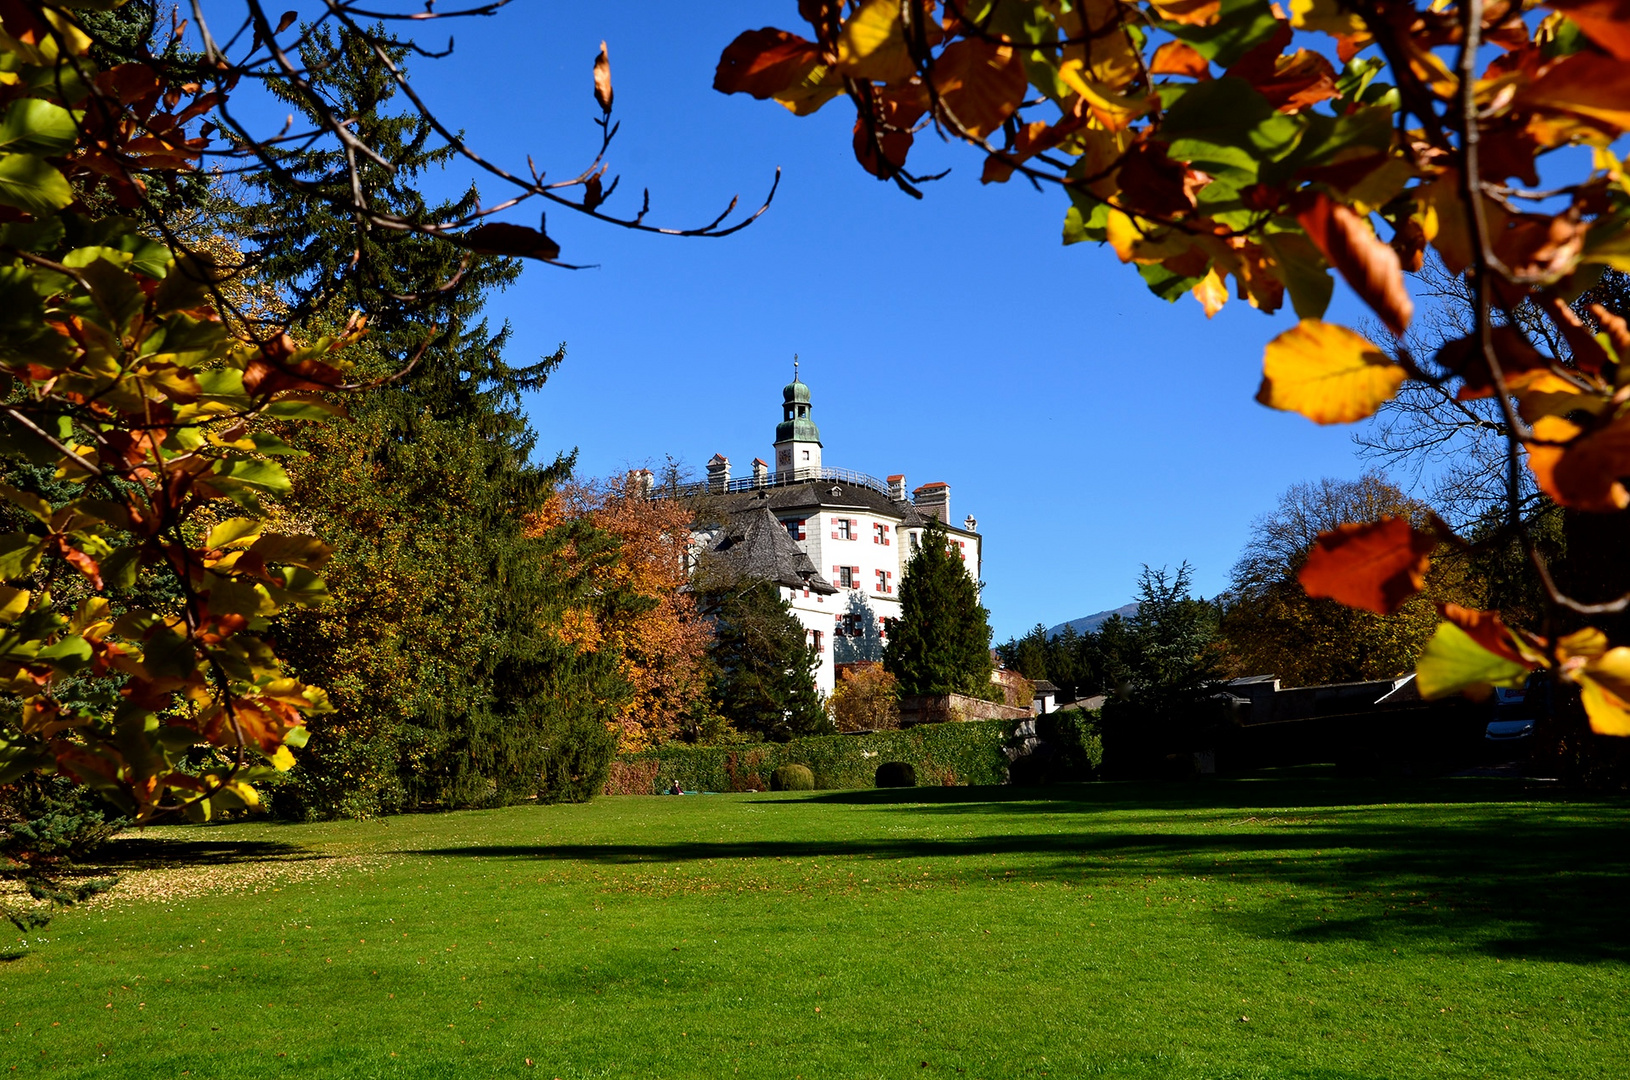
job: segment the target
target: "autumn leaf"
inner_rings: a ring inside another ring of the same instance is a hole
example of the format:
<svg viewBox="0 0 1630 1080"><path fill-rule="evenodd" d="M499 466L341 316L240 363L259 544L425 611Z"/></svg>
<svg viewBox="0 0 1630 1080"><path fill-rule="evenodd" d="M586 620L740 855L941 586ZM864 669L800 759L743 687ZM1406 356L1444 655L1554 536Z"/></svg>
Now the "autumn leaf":
<svg viewBox="0 0 1630 1080"><path fill-rule="evenodd" d="M1157 48L1150 63L1150 73L1154 75L1171 75L1207 79L1211 77L1209 61L1189 44L1179 41L1167 41Z"/></svg>
<svg viewBox="0 0 1630 1080"><path fill-rule="evenodd" d="M1444 343L1434 358L1438 365L1461 378L1463 383L1456 395L1459 400L1472 400L1491 396L1494 391L1492 373L1483 352L1479 336L1475 333ZM1492 328L1491 340L1495 356L1509 387L1515 376L1548 368L1553 361L1533 348L1519 330L1509 324Z"/></svg>
<svg viewBox="0 0 1630 1080"><path fill-rule="evenodd" d="M1514 662L1523 663L1524 658L1517 648L1512 632L1504 623L1498 612L1470 609L1454 603L1443 603L1437 606L1443 618L1459 627L1482 648Z"/></svg>
<svg viewBox="0 0 1630 1080"><path fill-rule="evenodd" d="M1478 699L1486 698L1494 686L1513 687L1522 685L1531 670L1528 666L1489 651L1453 622L1443 622L1428 642L1417 664L1417 688L1423 699L1431 700L1459 693Z"/></svg>
<svg viewBox="0 0 1630 1080"><path fill-rule="evenodd" d="M1619 60L1630 60L1630 3L1625 0L1549 0L1546 6L1563 13L1583 30L1586 36Z"/></svg>
<svg viewBox="0 0 1630 1080"><path fill-rule="evenodd" d="M862 0L860 6L844 23L839 36L836 69L849 77L869 81L891 83L909 78L916 71L905 39L899 0Z"/></svg>
<svg viewBox="0 0 1630 1080"><path fill-rule="evenodd" d="M475 253L554 260L560 256L560 246L541 231L516 224L501 222L491 222L475 227L462 235L462 244Z"/></svg>
<svg viewBox="0 0 1630 1080"><path fill-rule="evenodd" d="M1023 65L1012 47L979 40L962 40L952 43L935 61L932 74L934 86L946 109L971 135L982 138L998 130L1023 102L1028 83Z"/></svg>
<svg viewBox="0 0 1630 1080"><path fill-rule="evenodd" d="M724 51L715 73L714 88L722 93L746 93L761 100L774 99L798 116L810 115L842 91L842 80L827 77L829 73L819 46L791 33L771 28L741 33Z"/></svg>
<svg viewBox="0 0 1630 1080"><path fill-rule="evenodd" d="M1193 26L1209 26L1217 23L1221 15L1221 0L1151 0L1151 6L1161 18L1176 23Z"/></svg>
<svg viewBox="0 0 1630 1080"><path fill-rule="evenodd" d="M1209 268L1200 282L1193 287L1191 293L1202 306L1208 319L1215 315L1225 305L1228 295L1226 284L1221 276L1215 268Z"/></svg>
<svg viewBox="0 0 1630 1080"><path fill-rule="evenodd" d="M605 114L611 113L613 102L613 92L606 41L602 40L599 51L593 63L594 97Z"/></svg>
<svg viewBox="0 0 1630 1080"><path fill-rule="evenodd" d="M1345 423L1366 418L1394 394L1405 379L1404 369L1362 336L1342 326L1306 318L1268 343L1264 359L1264 377L1256 400L1272 408L1298 412L1320 424Z"/></svg>
<svg viewBox="0 0 1630 1080"><path fill-rule="evenodd" d="M1393 248L1379 239L1371 229L1366 218L1320 192L1308 208L1297 215L1297 219L1317 247L1394 334L1400 336L1406 331L1413 312L1413 303L1404 284L1400 260Z"/></svg>
<svg viewBox="0 0 1630 1080"><path fill-rule="evenodd" d="M1525 444L1531 470L1540 489L1560 505L1583 511L1612 512L1630 506L1630 496L1620 478L1630 475L1630 413L1586 434L1576 423L1558 416L1540 416L1531 424L1536 440Z"/></svg>
<svg viewBox="0 0 1630 1080"><path fill-rule="evenodd" d="M1539 77L1517 92L1513 102L1515 106L1545 112L1561 113L1585 118L1611 129L1613 134L1630 129L1630 66L1613 57L1587 50L1573 54L1546 69Z"/></svg>
<svg viewBox="0 0 1630 1080"><path fill-rule="evenodd" d="M1329 598L1347 606L1371 611L1384 615L1392 614L1423 587L1431 553L1438 542L1434 534L1415 530L1407 518L1389 517L1376 522L1345 524L1318 536L1297 576L1308 596Z"/></svg>

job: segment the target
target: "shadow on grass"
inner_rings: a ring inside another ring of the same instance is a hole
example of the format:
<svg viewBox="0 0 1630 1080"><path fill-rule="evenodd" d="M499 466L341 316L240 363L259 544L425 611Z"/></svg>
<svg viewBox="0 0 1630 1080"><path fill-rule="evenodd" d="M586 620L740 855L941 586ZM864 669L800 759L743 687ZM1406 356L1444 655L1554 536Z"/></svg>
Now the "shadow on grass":
<svg viewBox="0 0 1630 1080"><path fill-rule="evenodd" d="M295 844L272 841L227 841L156 839L141 837L120 837L104 845L88 863L98 872L180 867L185 866L218 866L257 862L295 862L321 860L331 857Z"/></svg>
<svg viewBox="0 0 1630 1080"><path fill-rule="evenodd" d="M1089 887L1131 889L1158 903L1161 890L1188 889L1196 878L1226 883L1229 895L1255 891L1260 899L1224 910L1219 903L1212 917L1232 932L1299 943L1350 941L1400 945L1432 939L1499 955L1571 962L1630 961L1630 922L1621 915L1630 875L1630 804L1622 800L1568 801L1509 782L1458 781L1396 784L1231 782L1197 785L1087 785L1048 789L913 789L818 794L801 800L771 800L794 812L800 801L876 805L887 815L856 817L853 837L551 845L488 844L418 851L423 855L631 865L714 861L834 858L927 861L947 879L1068 882ZM894 816L926 813L988 814L962 818L963 835L944 837L878 836L878 826ZM1160 814L1162 809L1220 811L1224 814Z"/></svg>

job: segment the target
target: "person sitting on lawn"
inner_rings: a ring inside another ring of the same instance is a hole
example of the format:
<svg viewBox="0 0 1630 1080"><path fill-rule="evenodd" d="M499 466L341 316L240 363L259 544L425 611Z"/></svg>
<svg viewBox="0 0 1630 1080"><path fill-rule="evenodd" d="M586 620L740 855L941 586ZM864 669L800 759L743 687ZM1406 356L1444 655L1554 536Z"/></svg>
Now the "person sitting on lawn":
<svg viewBox="0 0 1630 1080"><path fill-rule="evenodd" d="M680 782L676 779L675 779L666 793L670 795L680 795L684 794Z"/></svg>

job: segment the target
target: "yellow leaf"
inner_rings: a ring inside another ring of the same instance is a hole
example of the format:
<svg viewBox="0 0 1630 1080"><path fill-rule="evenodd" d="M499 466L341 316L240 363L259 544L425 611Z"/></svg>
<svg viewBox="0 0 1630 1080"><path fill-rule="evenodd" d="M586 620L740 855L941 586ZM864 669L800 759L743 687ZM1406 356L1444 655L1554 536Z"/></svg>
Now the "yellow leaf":
<svg viewBox="0 0 1630 1080"><path fill-rule="evenodd" d="M1226 303L1228 296L1226 285L1216 268L1211 267L1205 277L1191 290L1192 294L1201 304L1204 309L1208 319L1215 315Z"/></svg>
<svg viewBox="0 0 1630 1080"><path fill-rule="evenodd" d="M0 585L0 624L9 624L19 618L28 608L31 597L31 591Z"/></svg>
<svg viewBox="0 0 1630 1080"><path fill-rule="evenodd" d="M1113 247L1122 263L1131 262L1133 245L1143 236L1130 216L1112 206L1108 209L1105 229L1107 242Z"/></svg>
<svg viewBox="0 0 1630 1080"><path fill-rule="evenodd" d="M904 36L900 4L895 0L865 0L857 11L845 21L839 38L837 70L853 78L889 83L909 78L915 70Z"/></svg>
<svg viewBox="0 0 1630 1080"><path fill-rule="evenodd" d="M1458 693L1477 699L1486 698L1493 686L1520 687L1529 675L1529 669L1522 664L1487 650L1468 633L1452 622L1442 622L1423 650L1417 665L1417 687L1422 698L1430 700Z"/></svg>
<svg viewBox="0 0 1630 1080"><path fill-rule="evenodd" d="M1625 701L1588 676L1579 679L1581 687L1581 700L1590 722L1591 728L1598 735L1630 736L1630 708Z"/></svg>
<svg viewBox="0 0 1630 1080"><path fill-rule="evenodd" d="M1297 412L1321 424L1344 423L1364 419L1395 394L1405 378L1404 369L1364 337L1344 327L1307 318L1269 343L1264 356L1264 377L1256 400L1275 409Z"/></svg>
<svg viewBox="0 0 1630 1080"><path fill-rule="evenodd" d="M1336 0L1290 0L1291 24L1295 29L1320 31L1334 35L1350 36L1367 33L1367 28L1362 19L1346 9Z"/></svg>
<svg viewBox="0 0 1630 1080"><path fill-rule="evenodd" d="M295 763L294 756L287 746L279 746L270 759L270 763L279 771L288 771Z"/></svg>

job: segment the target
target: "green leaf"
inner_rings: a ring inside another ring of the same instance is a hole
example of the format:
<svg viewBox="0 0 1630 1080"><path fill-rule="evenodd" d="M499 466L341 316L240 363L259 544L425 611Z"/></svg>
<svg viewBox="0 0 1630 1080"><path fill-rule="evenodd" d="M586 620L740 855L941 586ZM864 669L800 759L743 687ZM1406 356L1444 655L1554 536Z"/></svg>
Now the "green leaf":
<svg viewBox="0 0 1630 1080"><path fill-rule="evenodd" d="M1109 207L1106 203L1093 201L1085 212L1081 209L1082 200L1078 200L1067 210L1063 230L1063 245L1091 241L1103 242L1106 238Z"/></svg>
<svg viewBox="0 0 1630 1080"><path fill-rule="evenodd" d="M1154 24L1176 38L1187 43L1203 56L1225 69L1231 66L1250 49L1269 40L1276 33L1277 25L1272 5L1262 0L1223 0L1218 21L1208 26L1198 26L1162 21Z"/></svg>
<svg viewBox="0 0 1630 1080"><path fill-rule="evenodd" d="M332 554L333 549L318 537L310 535L262 535L250 549L251 553L260 556L264 562L294 565L315 569L321 567Z"/></svg>
<svg viewBox="0 0 1630 1080"><path fill-rule="evenodd" d="M281 466L274 462L261 459L229 458L218 461L212 471L218 476L234 480L246 485L275 494L287 494L291 489L291 483L287 474Z"/></svg>
<svg viewBox="0 0 1630 1080"><path fill-rule="evenodd" d="M0 203L18 208L36 215L47 215L72 203L75 197L63 174L41 158L34 155L18 153L0 156Z"/></svg>
<svg viewBox="0 0 1630 1080"><path fill-rule="evenodd" d="M36 537L27 534L13 533L0 536L0 579L11 579L26 576L38 568L46 545Z"/></svg>
<svg viewBox="0 0 1630 1080"><path fill-rule="evenodd" d="M287 394L271 402L264 410L264 415L271 418L295 420L326 420L336 416L345 416L344 411L342 407L312 394Z"/></svg>
<svg viewBox="0 0 1630 1080"><path fill-rule="evenodd" d="M56 643L40 650L38 654L39 659L46 661L59 670L71 674L83 667L90 661L93 652L91 644L82 637L74 635L63 638Z"/></svg>
<svg viewBox="0 0 1630 1080"><path fill-rule="evenodd" d="M1429 700L1467 691L1486 693L1491 686L1520 687L1530 673L1526 666L1487 651L1462 629L1450 622L1442 622L1417 663L1417 686L1422 698Z"/></svg>
<svg viewBox="0 0 1630 1080"><path fill-rule="evenodd" d="M32 594L29 590L16 589L8 586L0 586L0 624L12 624L27 611Z"/></svg>
<svg viewBox="0 0 1630 1080"><path fill-rule="evenodd" d="M106 558L99 561L99 568L104 581L109 587L120 590L129 590L135 586L140 566L140 546L122 547Z"/></svg>
<svg viewBox="0 0 1630 1080"><path fill-rule="evenodd" d="M1141 265L1137 267L1138 272L1148 285L1151 292L1162 299L1173 303L1188 292L1203 279L1178 275L1158 263Z"/></svg>
<svg viewBox="0 0 1630 1080"><path fill-rule="evenodd" d="M210 532L206 540L206 548L225 548L231 546L244 546L260 534L264 524L258 519L239 517L225 520L215 526Z"/></svg>
<svg viewBox="0 0 1630 1080"><path fill-rule="evenodd" d="M11 102L0 115L0 151L11 153L32 153L50 156L64 153L73 148L78 138L78 128L74 117L69 111L54 103L36 98L20 98Z"/></svg>
<svg viewBox="0 0 1630 1080"><path fill-rule="evenodd" d="M1299 319L1322 319L1333 295L1333 281L1318 250L1304 234L1288 232L1264 234L1261 241L1278 265L1281 277L1290 295L1294 309Z"/></svg>
<svg viewBox="0 0 1630 1080"><path fill-rule="evenodd" d="M1295 148L1305 122L1278 112L1268 100L1245 80L1235 77L1226 77L1192 86L1174 102L1167 113L1160 133L1169 142L1168 153L1172 159L1187 162L1215 177L1231 179L1237 186L1255 181L1264 163L1283 157Z"/></svg>
<svg viewBox="0 0 1630 1080"><path fill-rule="evenodd" d="M54 511L50 503L36 494L22 491L8 484L0 483L0 497L14 504L43 524L49 525Z"/></svg>

